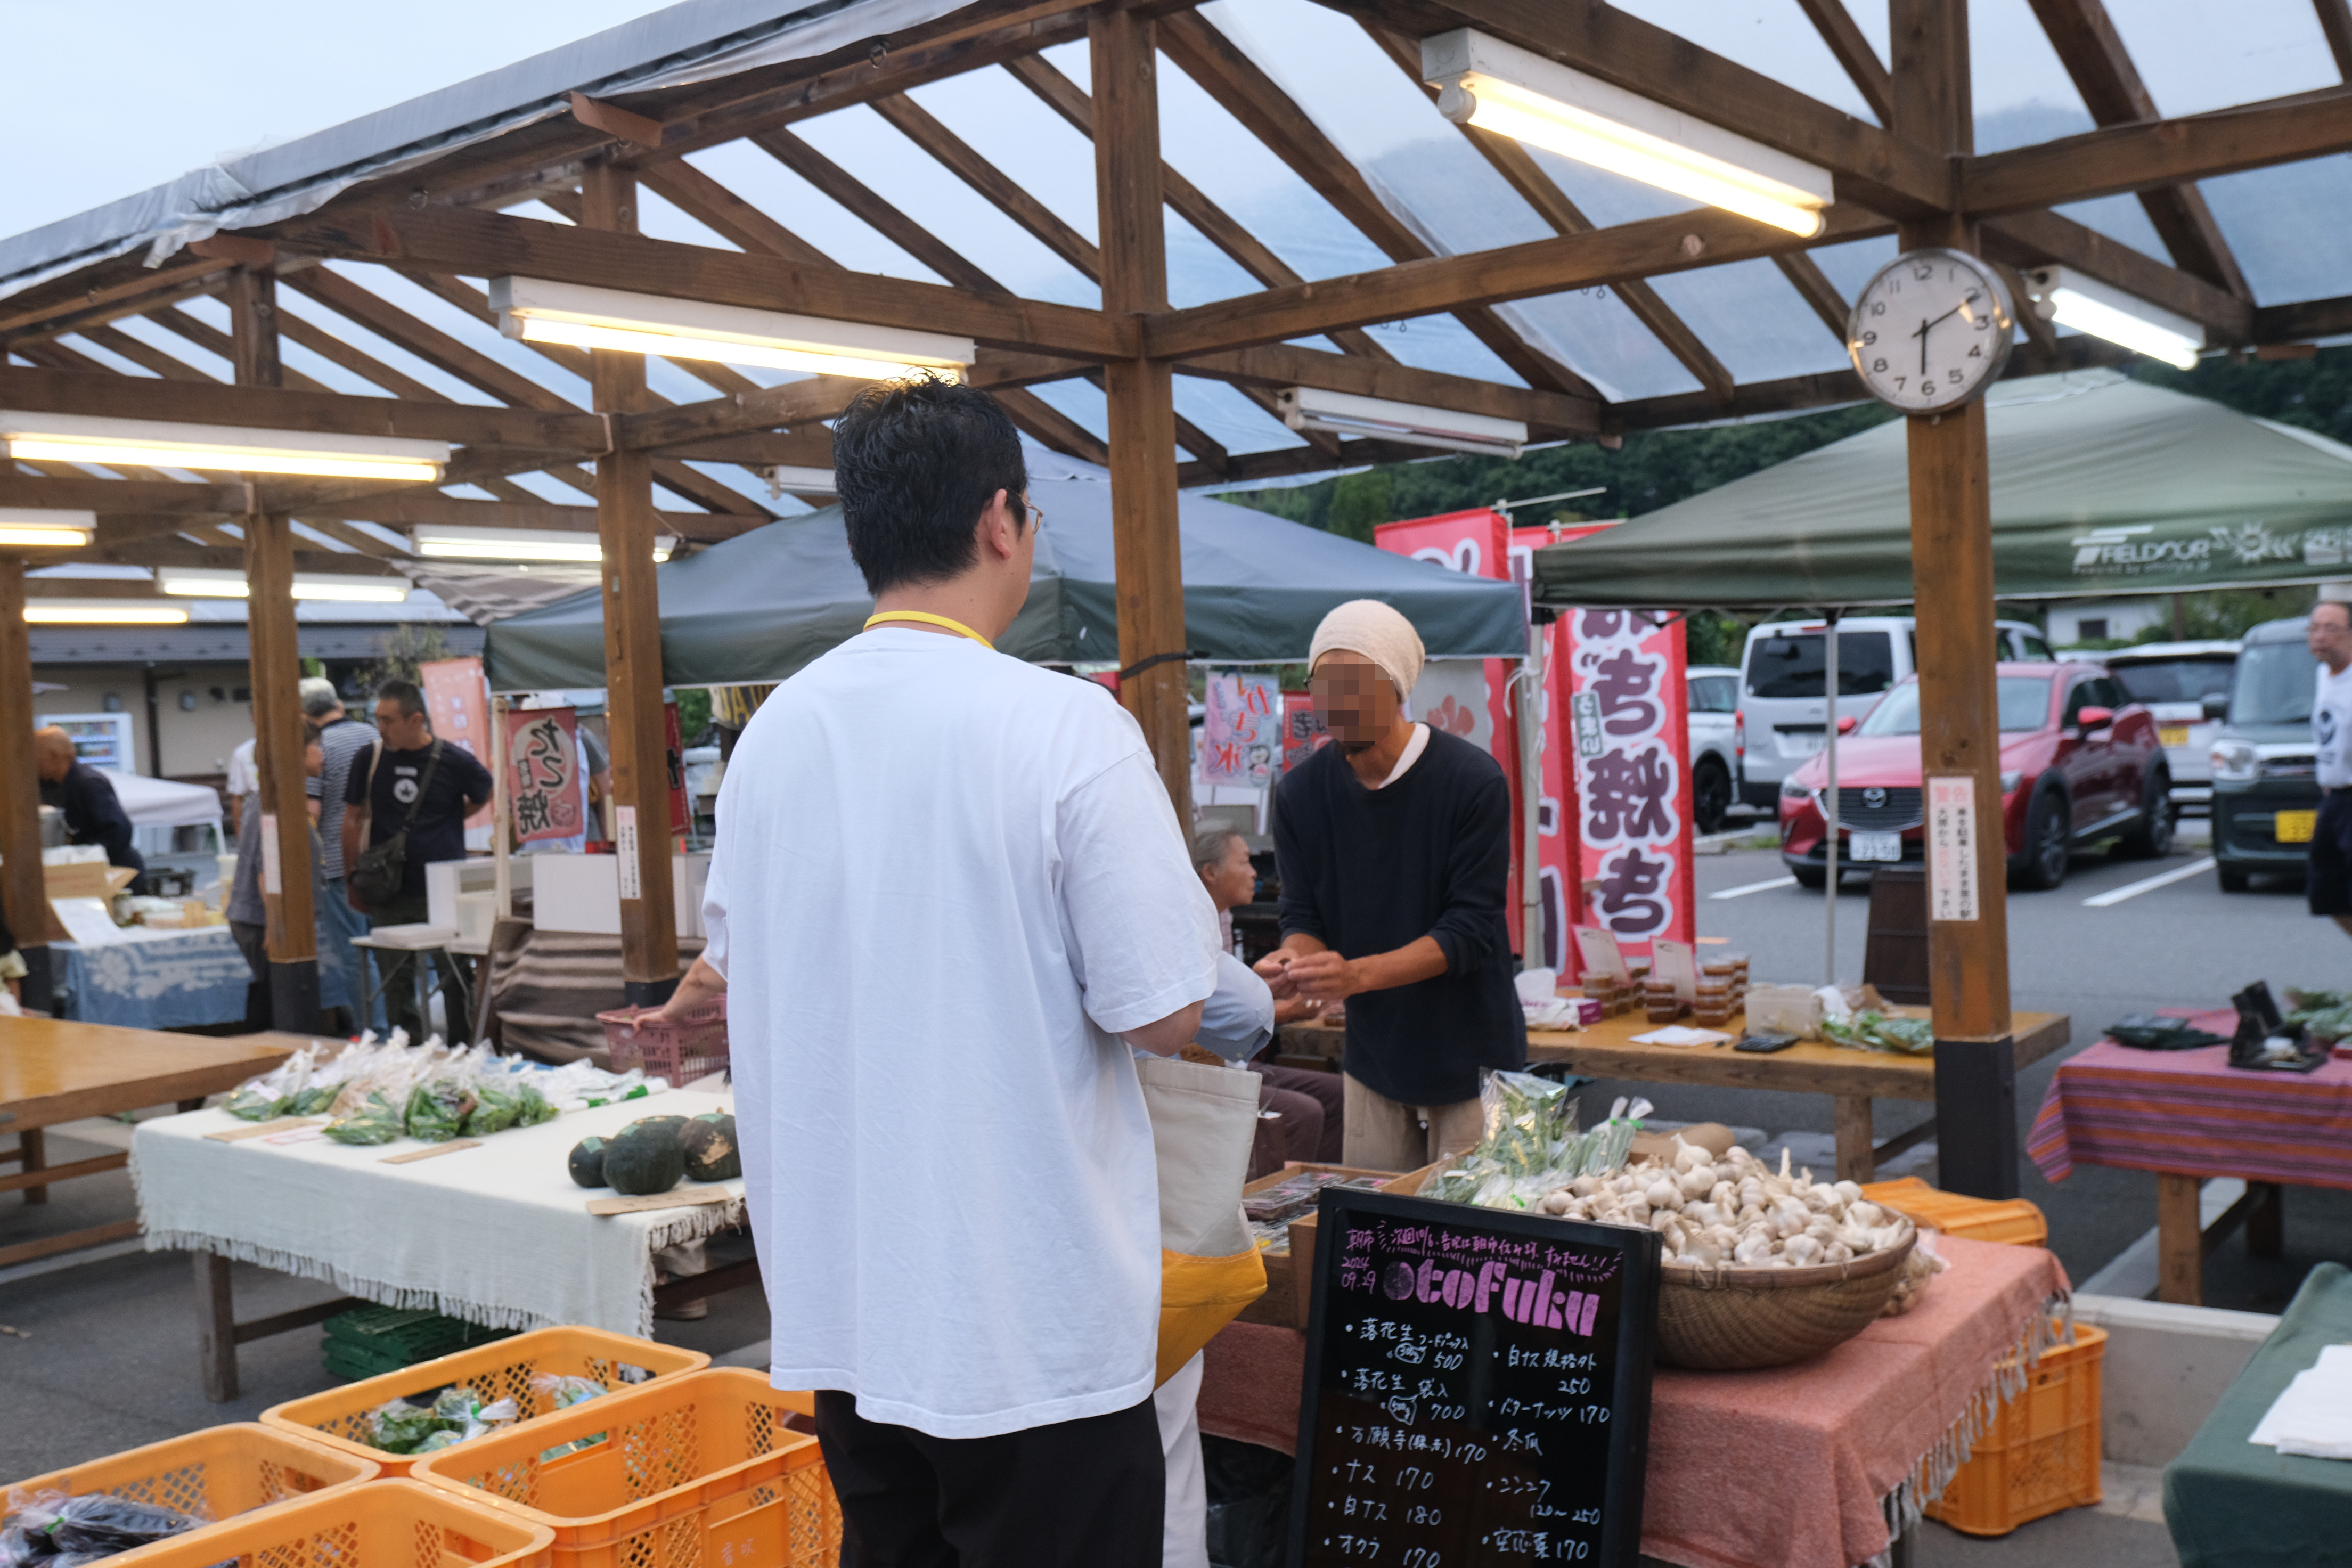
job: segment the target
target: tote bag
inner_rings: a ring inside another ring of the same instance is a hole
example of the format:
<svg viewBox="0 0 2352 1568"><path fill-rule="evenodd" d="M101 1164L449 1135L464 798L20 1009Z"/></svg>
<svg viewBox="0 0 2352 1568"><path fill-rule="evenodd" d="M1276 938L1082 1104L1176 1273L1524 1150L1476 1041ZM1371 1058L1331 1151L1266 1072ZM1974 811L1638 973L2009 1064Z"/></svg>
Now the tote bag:
<svg viewBox="0 0 2352 1568"><path fill-rule="evenodd" d="M1260 1079L1255 1073L1164 1058L1139 1057L1136 1064L1152 1123L1159 1182L1163 1273L1156 1384L1163 1384L1265 1289L1265 1271L1242 1211L1241 1195L1257 1121Z"/></svg>

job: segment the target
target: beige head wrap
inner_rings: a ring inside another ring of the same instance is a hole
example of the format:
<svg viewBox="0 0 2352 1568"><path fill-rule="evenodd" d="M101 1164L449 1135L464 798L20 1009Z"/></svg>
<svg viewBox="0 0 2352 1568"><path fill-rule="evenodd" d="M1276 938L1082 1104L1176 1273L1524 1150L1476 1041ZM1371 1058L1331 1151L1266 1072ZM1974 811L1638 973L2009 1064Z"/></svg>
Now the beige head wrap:
<svg viewBox="0 0 2352 1568"><path fill-rule="evenodd" d="M1423 645L1412 625L1392 606L1376 600L1360 599L1342 603L1328 613L1317 628L1310 646L1310 668L1328 651L1342 650L1356 653L1370 660L1396 686L1400 699L1409 697L1418 680L1425 658Z"/></svg>

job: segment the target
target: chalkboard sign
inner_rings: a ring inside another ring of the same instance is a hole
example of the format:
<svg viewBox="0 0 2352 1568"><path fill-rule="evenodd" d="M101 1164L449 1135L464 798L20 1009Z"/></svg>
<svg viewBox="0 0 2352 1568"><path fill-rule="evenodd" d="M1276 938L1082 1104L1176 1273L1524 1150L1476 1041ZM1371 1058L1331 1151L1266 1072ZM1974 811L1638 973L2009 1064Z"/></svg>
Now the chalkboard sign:
<svg viewBox="0 0 2352 1568"><path fill-rule="evenodd" d="M1311 1310L1288 1561L1296 1568L1466 1568L1578 1563L1630 1567L1638 1561L1661 1243L1654 1233L1333 1186L1321 1194Z"/></svg>

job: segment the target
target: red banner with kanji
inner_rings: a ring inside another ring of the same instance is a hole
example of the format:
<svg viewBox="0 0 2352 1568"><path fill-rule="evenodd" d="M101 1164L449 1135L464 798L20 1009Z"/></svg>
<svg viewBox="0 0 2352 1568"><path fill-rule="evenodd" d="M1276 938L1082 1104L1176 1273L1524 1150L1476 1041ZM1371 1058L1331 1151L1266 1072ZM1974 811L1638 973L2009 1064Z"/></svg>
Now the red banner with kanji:
<svg viewBox="0 0 2352 1568"><path fill-rule="evenodd" d="M1690 808L1685 628L1678 616L1664 626L1645 614L1612 610L1562 610L1553 631L1570 711L1564 736L1573 755L1571 815L1581 844L1580 877L1592 886L1584 918L1613 933L1622 951L1638 955L1661 938L1687 942L1696 941L1695 868Z"/></svg>
<svg viewBox="0 0 2352 1568"><path fill-rule="evenodd" d="M584 833L576 713L572 708L509 710L505 716L508 790L516 842L576 837Z"/></svg>

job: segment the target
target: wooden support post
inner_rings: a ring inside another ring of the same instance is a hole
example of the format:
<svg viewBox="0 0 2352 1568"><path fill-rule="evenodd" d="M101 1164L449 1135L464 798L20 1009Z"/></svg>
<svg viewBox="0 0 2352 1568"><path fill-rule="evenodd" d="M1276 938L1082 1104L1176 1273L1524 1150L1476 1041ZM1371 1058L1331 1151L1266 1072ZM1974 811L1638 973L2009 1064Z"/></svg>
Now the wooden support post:
<svg viewBox="0 0 2352 1568"><path fill-rule="evenodd" d="M625 993L632 1005L653 1005L668 999L678 980L677 930L670 868L669 795L656 576L652 555L656 532L650 454L631 450L605 452L596 461L598 528L604 569L605 654L615 837L617 843ZM582 223L587 227L633 234L636 229L636 185L631 171L599 164L583 175ZM636 353L591 350L593 409L615 416L648 407L644 357Z"/></svg>
<svg viewBox="0 0 2352 1568"><path fill-rule="evenodd" d="M213 1403L226 1403L238 1398L239 1384L232 1282L228 1260L210 1251L192 1253L201 1375L205 1397Z"/></svg>
<svg viewBox="0 0 2352 1568"><path fill-rule="evenodd" d="M1138 360L1108 362L1104 366L1111 472L1119 658L1124 668L1186 651L1171 371L1168 361ZM1168 309L1154 22L1129 11L1102 10L1089 16L1103 309L1116 314ZM1119 696L1142 728L1181 825L1192 822L1187 668L1179 656L1122 679Z"/></svg>
<svg viewBox="0 0 2352 1568"><path fill-rule="evenodd" d="M1875 1180L1875 1152L1872 1100L1866 1096L1837 1096L1832 1101L1837 1180L1866 1184Z"/></svg>
<svg viewBox="0 0 2352 1568"><path fill-rule="evenodd" d="M248 584L247 608L257 770L259 776L265 837L275 836L277 871L274 888L266 859L261 887L268 915L266 936L273 1025L298 1033L320 1026L316 910L313 901L311 831L305 783L299 644L292 589L293 542L288 516L252 512L242 517ZM239 386L282 386L274 275L265 268L240 267L229 279L226 293L232 318L232 358Z"/></svg>
<svg viewBox="0 0 2352 1568"><path fill-rule="evenodd" d="M2005 900L2006 853L2001 812L1989 462L1984 405L1979 399L1953 413L1907 420L1923 765L1931 793L1939 780L1964 781L1971 795L1968 826L1974 844L1976 896L1970 918L1929 921L1930 988L1935 1029L1940 1183L1946 1189L1984 1198L2013 1198L2020 1189ZM1973 152L1966 0L1892 0L1894 130L1899 137L1955 158ZM1938 246L1977 253L1976 227L1961 215L1947 215L1903 224L1899 242L1905 249Z"/></svg>
<svg viewBox="0 0 2352 1568"><path fill-rule="evenodd" d="M2201 1305L2202 1236L2200 1205L2201 1178L2160 1173L2158 1176L2159 1276L2158 1299L2168 1303L2193 1306Z"/></svg>
<svg viewBox="0 0 2352 1568"><path fill-rule="evenodd" d="M23 1005L46 1013L52 1006L48 944L55 925L47 898L39 831L40 792L34 752L33 676L26 621L25 563L16 557L0 557L0 908L29 970L21 985Z"/></svg>

